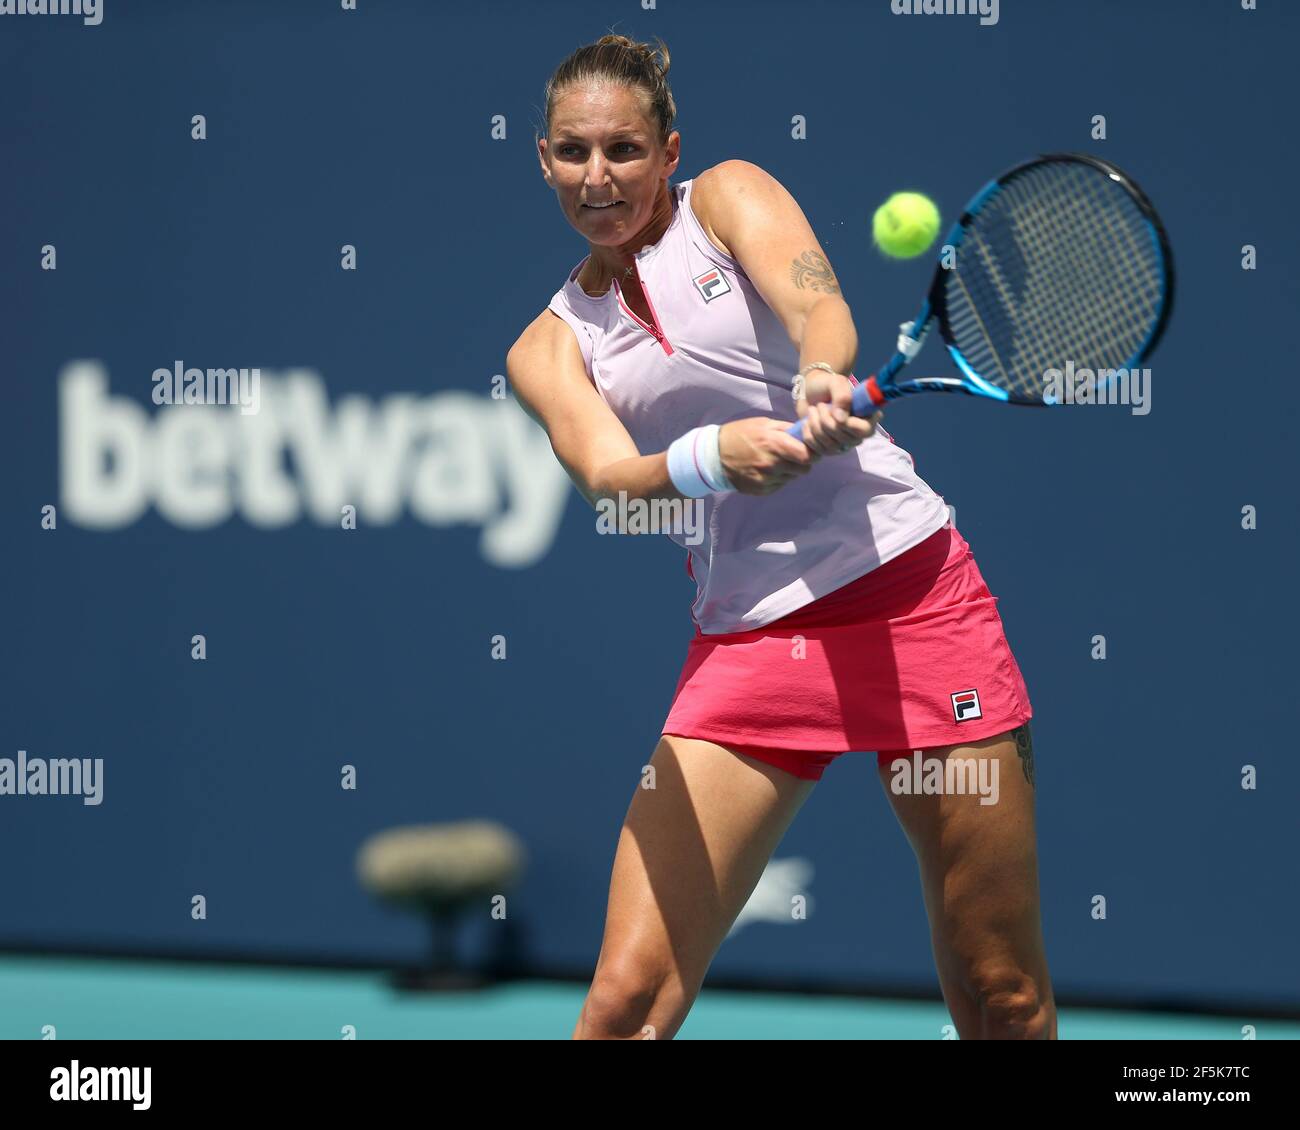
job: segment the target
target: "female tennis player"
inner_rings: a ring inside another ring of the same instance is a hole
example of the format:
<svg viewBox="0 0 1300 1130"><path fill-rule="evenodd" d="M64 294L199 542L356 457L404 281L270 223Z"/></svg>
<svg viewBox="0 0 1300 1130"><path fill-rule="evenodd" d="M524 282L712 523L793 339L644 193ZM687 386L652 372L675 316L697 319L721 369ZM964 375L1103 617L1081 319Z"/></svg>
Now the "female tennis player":
<svg viewBox="0 0 1300 1130"><path fill-rule="evenodd" d="M547 431L555 454L587 500L674 500L701 508L703 539L674 530L699 590L692 611L695 633L653 759L655 788L636 788L616 847L602 948L574 1038L671 1038L686 1018L710 963L793 818L830 761L849 751L877 751L879 776L918 861L937 971L947 1006L961 1038L1056 1038L1056 1017L1040 926L1029 699L989 590L944 504L878 422L848 416L858 336L834 272L798 204L777 180L752 163L731 159L672 185L680 149L665 49L609 34L568 57L547 83L546 136L536 139L542 175L589 251L508 353L507 371L520 403ZM996 804L966 790L896 792L890 763L915 751L943 768L957 757L999 772ZM808 420L805 440L786 433L796 417Z"/></svg>

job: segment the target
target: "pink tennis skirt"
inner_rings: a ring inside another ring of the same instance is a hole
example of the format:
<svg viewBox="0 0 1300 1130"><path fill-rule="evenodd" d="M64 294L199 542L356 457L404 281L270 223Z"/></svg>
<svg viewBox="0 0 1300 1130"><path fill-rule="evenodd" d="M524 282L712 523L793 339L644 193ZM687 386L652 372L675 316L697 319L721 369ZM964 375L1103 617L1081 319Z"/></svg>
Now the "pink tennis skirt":
<svg viewBox="0 0 1300 1130"><path fill-rule="evenodd" d="M1007 641L996 605L966 540L948 524L916 546L843 587L757 630L719 635L697 634L691 642L662 734L709 740L807 779L818 780L831 760L845 752L875 751L882 761L901 752L964 744L1012 730L1033 716L1027 689Z"/></svg>

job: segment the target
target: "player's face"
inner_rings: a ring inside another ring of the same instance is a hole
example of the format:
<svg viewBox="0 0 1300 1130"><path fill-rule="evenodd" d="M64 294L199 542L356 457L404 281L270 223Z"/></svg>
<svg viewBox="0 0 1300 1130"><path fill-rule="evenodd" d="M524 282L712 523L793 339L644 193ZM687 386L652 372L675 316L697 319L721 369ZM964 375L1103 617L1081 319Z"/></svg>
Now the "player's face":
<svg viewBox="0 0 1300 1130"><path fill-rule="evenodd" d="M620 246L651 222L657 193L668 172L668 154L659 143L656 128L644 113L644 95L631 88L602 84L568 88L554 103L550 139L539 140L539 152L548 181L556 190L567 219L593 244Z"/></svg>

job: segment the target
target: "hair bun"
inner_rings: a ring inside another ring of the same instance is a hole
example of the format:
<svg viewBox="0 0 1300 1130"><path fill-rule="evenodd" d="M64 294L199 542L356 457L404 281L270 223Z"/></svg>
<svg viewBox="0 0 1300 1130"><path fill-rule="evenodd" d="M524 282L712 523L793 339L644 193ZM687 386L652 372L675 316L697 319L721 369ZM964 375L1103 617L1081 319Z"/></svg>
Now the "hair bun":
<svg viewBox="0 0 1300 1130"><path fill-rule="evenodd" d="M670 66L666 48L661 46L645 42L638 42L620 34L608 34L597 41L597 46L608 45L620 46L638 55L643 62L651 64L662 75L666 75ZM663 55L662 63L656 56Z"/></svg>

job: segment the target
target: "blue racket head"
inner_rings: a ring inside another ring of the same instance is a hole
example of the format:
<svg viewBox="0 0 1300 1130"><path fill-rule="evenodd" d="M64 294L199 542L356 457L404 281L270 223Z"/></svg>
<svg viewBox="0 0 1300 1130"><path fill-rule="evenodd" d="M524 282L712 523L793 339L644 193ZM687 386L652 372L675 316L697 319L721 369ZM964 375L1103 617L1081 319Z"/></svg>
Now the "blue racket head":
<svg viewBox="0 0 1300 1130"><path fill-rule="evenodd" d="M1163 334L1172 306L1174 275L1169 241L1155 208L1130 176L1108 161L1085 154L1047 154L1017 166L984 186L968 204L946 239L956 256L944 249L926 302L960 371L964 390L1019 404L1043 405L1052 385L1047 374L1070 367L1099 374L1136 367L1151 354ZM950 386L954 382L912 381L917 389Z"/></svg>

